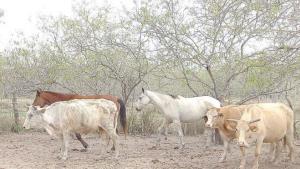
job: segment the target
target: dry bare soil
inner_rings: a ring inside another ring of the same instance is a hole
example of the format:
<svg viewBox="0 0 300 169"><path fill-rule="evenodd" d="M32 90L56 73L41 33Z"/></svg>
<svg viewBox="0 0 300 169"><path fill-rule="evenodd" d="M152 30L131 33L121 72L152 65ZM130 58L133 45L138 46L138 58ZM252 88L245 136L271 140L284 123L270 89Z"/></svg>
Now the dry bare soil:
<svg viewBox="0 0 300 169"><path fill-rule="evenodd" d="M222 146L213 146L207 149L203 147L205 140L201 135L197 137L185 137L186 146L183 150L173 149L177 144L177 138L170 135L168 140L163 140L161 147L155 150L150 148L155 144L156 137L129 136L127 140L120 136L120 155L117 160L112 153L106 153L111 146L106 146L106 140L95 136L86 136L85 140L89 143L90 147L87 152L80 152L81 144L75 140L71 141L69 155L69 160L64 161L57 159L60 143L58 139L51 139L46 133L40 132L25 132L20 134L4 133L0 134L0 169L26 168L30 169L63 168L81 169L88 168L96 168L100 169L109 168L114 168L123 169L128 168L150 169L163 168L168 169L179 168L222 169L233 169L238 168L240 158L239 149L235 146L231 146L231 152L228 157L226 162L222 163L217 163L222 151ZM300 148L296 146L295 163L288 162L287 153L283 152L279 164L276 165L269 162L268 145L264 145L264 149L260 161L260 168L265 169L300 169ZM251 168L251 164L254 158L252 147L247 151L248 157L247 164L247 168Z"/></svg>

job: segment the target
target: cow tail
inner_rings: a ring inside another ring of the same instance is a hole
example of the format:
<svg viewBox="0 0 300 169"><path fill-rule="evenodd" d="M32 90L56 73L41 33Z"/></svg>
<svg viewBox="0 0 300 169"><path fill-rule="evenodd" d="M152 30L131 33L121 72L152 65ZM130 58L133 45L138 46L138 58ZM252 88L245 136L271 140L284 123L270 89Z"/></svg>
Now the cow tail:
<svg viewBox="0 0 300 169"><path fill-rule="evenodd" d="M285 150L287 145L287 140L286 135L283 139L283 144Z"/></svg>
<svg viewBox="0 0 300 169"><path fill-rule="evenodd" d="M128 131L128 129L126 117L126 108L124 103L122 99L118 98L120 99L117 100L120 105L119 116L121 125L123 129L125 135L125 139L126 139Z"/></svg>

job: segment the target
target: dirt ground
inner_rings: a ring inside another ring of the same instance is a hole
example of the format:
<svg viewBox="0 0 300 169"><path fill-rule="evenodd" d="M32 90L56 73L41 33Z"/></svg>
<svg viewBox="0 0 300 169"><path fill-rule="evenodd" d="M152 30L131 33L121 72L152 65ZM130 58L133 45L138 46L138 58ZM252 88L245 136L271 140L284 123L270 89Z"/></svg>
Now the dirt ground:
<svg viewBox="0 0 300 169"><path fill-rule="evenodd" d="M164 169L187 168L212 169L222 168L223 169L233 169L238 168L240 158L239 149L235 146L231 146L231 152L228 156L226 162L222 163L217 163L222 151L222 146L213 146L207 149L203 147L205 140L201 135L197 137L185 136L186 147L182 150L174 149L178 141L176 136L169 136L168 140L163 140L160 148L154 150L150 148L155 145L156 137L129 136L127 140L120 136L120 155L118 159L114 159L114 154L106 152L112 145L106 146L106 140L92 135L84 138L89 143L90 147L87 152L83 152L79 151L82 147L80 143L76 140L72 140L70 146L69 157L68 161L62 161L57 158L59 151L60 143L58 139L51 139L47 133L39 132L25 132L20 134L4 133L0 134L0 169L11 169L15 168L36 169L56 169L63 168L82 169L89 168L112 169L116 168L121 169L131 169L135 168L144 169ZM260 168L265 169L300 169L300 147L296 146L295 163L288 162L287 153L281 153L281 161L276 165L269 162L268 145L264 145L264 150L260 162ZM253 147L248 152L247 168L251 168L251 165L254 158Z"/></svg>

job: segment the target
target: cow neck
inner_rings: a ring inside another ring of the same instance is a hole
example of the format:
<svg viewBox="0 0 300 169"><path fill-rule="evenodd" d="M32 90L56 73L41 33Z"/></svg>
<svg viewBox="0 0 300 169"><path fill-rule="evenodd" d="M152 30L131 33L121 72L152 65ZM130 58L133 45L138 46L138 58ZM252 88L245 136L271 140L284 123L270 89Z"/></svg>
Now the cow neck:
<svg viewBox="0 0 300 169"><path fill-rule="evenodd" d="M44 126L48 125L48 122L45 120L44 113L40 115L42 120L42 126Z"/></svg>
<svg viewBox="0 0 300 169"><path fill-rule="evenodd" d="M223 132L226 136L230 136L234 134L234 131L233 131L227 128L229 127L227 127L229 124L225 122L225 119L223 125L221 125L219 126L219 130L223 131Z"/></svg>

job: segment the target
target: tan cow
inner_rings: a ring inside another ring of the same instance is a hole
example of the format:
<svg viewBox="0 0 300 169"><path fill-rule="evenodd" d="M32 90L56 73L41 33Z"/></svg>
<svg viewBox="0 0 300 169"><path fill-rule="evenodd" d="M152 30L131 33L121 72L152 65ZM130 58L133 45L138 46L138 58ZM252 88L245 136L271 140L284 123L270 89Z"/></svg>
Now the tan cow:
<svg viewBox="0 0 300 169"><path fill-rule="evenodd" d="M240 105L242 106L234 105L229 105L219 108L215 108L209 109L207 113L206 114L207 121L206 122L206 127L215 128L219 130L221 136L224 143L224 149L223 154L219 161L219 162L223 162L226 158L229 149L229 145L230 141L237 137L235 136L236 131L235 126L236 128L236 123L234 122L227 121L227 119L234 119L239 120L241 117L242 112L244 111L247 105Z"/></svg>
<svg viewBox="0 0 300 169"><path fill-rule="evenodd" d="M245 168L246 161L245 156L245 147L249 147L249 143L256 143L255 155L255 159L253 169L258 169L258 164L259 156L261 152L261 148L263 143L276 143L276 155L273 162L276 162L280 153L280 142L283 138L286 139L286 143L289 148L289 156L291 161L293 161L293 155L294 151L293 148L293 120L294 122L293 112L290 108L285 105L281 103L262 103L250 105L246 108L240 120L233 119L228 121L236 121L237 123L236 129L237 129L238 140L242 155L242 159L240 164L240 168Z"/></svg>
<svg viewBox="0 0 300 169"><path fill-rule="evenodd" d="M114 118L117 113L117 108L115 104L111 101L104 99L76 99L78 100L63 101L54 103L47 107L42 108L31 106L28 111L26 119L24 123L24 128L28 129L32 127L37 128L45 128L48 133L52 136L57 136L62 140L62 145L61 152L62 156L58 156L62 159L66 161L68 154L69 140L70 134L75 133L86 134L92 132L101 132L103 129L113 141L114 146L116 151L116 157L118 156L117 137L116 130L116 126L117 120Z"/></svg>

